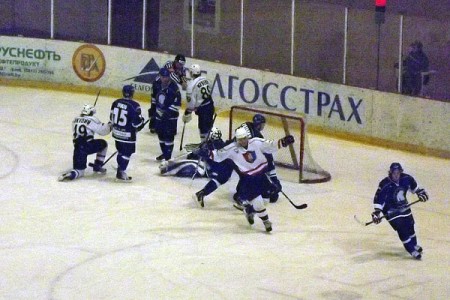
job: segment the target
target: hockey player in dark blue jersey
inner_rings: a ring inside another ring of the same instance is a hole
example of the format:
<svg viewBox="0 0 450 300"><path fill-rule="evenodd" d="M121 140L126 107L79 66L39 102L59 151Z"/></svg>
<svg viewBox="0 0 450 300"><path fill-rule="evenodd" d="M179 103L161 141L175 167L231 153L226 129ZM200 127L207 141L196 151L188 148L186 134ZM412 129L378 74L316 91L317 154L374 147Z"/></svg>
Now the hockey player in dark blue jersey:
<svg viewBox="0 0 450 300"><path fill-rule="evenodd" d="M278 178L276 173L273 155L271 154L264 153L268 162L268 166L266 174L269 178L273 185L273 188L269 191L266 192L261 196L265 199L270 199L270 203L276 203L279 197L279 193L282 188L281 183ZM266 120L264 116L260 114L255 114L253 117L252 122L247 122L243 123L240 127L244 128L247 132L249 138L253 138L255 137L260 138L264 138L261 132L262 132L265 126ZM232 198L237 202L239 202L238 196L238 192ZM239 191L240 186L238 183L237 191Z"/></svg>
<svg viewBox="0 0 450 300"><path fill-rule="evenodd" d="M154 98L156 102L156 107L154 116L155 120L155 130L158 135L160 147L162 152L162 154L156 158L158 161L165 160L167 161L171 158L174 145L174 140L177 133L177 122L179 114L179 109L181 105L181 94L176 83L170 79L170 71L166 68L160 68L159 77L153 84L152 91L152 98Z"/></svg>
<svg viewBox="0 0 450 300"><path fill-rule="evenodd" d="M94 134L96 133L104 136L111 132L111 123L104 124L98 118L93 115L96 113L96 107L86 104L83 108L80 115L72 121L74 153L73 151L73 168L72 170L61 175L58 179L60 181L72 180L84 176L84 172L86 168L87 160L88 155L96 153L96 157L93 168L93 172L103 174L107 172L102 166L107 151L108 145L106 141L102 139L94 139Z"/></svg>
<svg viewBox="0 0 450 300"><path fill-rule="evenodd" d="M214 172L211 165L208 164L208 162L215 163L207 159L203 160L197 155L195 153L198 151L199 147L206 147L210 149L217 149L221 148L225 144L221 138L221 133L218 128L212 127L210 136L211 138L207 143L203 143L199 145L194 149L186 154L181 156L187 158L180 158L172 159L168 161L163 161L160 166L161 175L171 175L171 176L195 178L200 177L210 177Z"/></svg>
<svg viewBox="0 0 450 300"><path fill-rule="evenodd" d="M181 86L184 91L187 87L187 78L186 80L187 69L185 68L186 60L185 56L181 54L176 54L175 60L166 62L163 68L169 70L170 74L170 79ZM155 117L157 99L155 99L152 92L151 101L151 105L148 111L149 118L150 120L149 124L149 128L151 133L156 133L155 126ZM155 82L160 80L160 75L156 77Z"/></svg>
<svg viewBox="0 0 450 300"><path fill-rule="evenodd" d="M415 259L421 259L423 249L417 243L417 239L414 227L414 219L405 194L409 191L416 194L420 200L424 202L428 200L428 194L424 189L419 187L415 179L410 175L403 173L403 168L399 163L395 162L390 165L389 174L380 182L374 198L374 207L375 211L371 214L374 224L380 224L383 214L392 227L397 233L405 248Z"/></svg>
<svg viewBox="0 0 450 300"><path fill-rule="evenodd" d="M230 178L235 167L232 161L228 159L220 162L215 162L214 160L207 158L206 161L207 165L208 177L212 179L205 185L203 189L194 194L193 198L197 201L201 207L204 207L204 197L210 194L216 190L219 186L225 184ZM210 134L210 139L206 143L206 145L201 145L200 148L204 148L206 146L209 151L217 150L221 149L232 141L228 142L224 142L222 139L222 135L221 131L217 127L212 127Z"/></svg>
<svg viewBox="0 0 450 300"><path fill-rule="evenodd" d="M131 182L132 178L125 173L131 156L136 150L136 133L142 129L145 123L141 113L141 108L138 102L132 100L135 90L132 85L125 85L122 90L123 98L114 101L111 107L110 118L113 128L112 133L118 153L117 158L118 167L116 177L117 181L126 182Z"/></svg>

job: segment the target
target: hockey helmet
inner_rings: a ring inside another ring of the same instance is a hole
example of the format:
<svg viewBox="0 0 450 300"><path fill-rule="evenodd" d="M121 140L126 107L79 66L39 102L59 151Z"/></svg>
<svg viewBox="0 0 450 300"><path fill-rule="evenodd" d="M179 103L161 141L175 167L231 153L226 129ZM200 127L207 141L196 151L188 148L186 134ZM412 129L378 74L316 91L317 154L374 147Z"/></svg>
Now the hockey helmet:
<svg viewBox="0 0 450 300"><path fill-rule="evenodd" d="M216 128L218 127L214 127L211 129L210 136L212 140L218 140L222 138L222 134L220 130L220 129Z"/></svg>
<svg viewBox="0 0 450 300"><path fill-rule="evenodd" d="M175 62L179 62L180 64L185 65L186 61L186 60L185 56L181 54L177 54L175 58Z"/></svg>
<svg viewBox="0 0 450 300"><path fill-rule="evenodd" d="M134 86L130 85L125 85L122 90L123 97L128 98L132 98L134 94L135 90Z"/></svg>
<svg viewBox="0 0 450 300"><path fill-rule="evenodd" d="M201 73L201 69L199 65L197 64L193 64L192 66L191 64L190 71L192 75L200 75Z"/></svg>
<svg viewBox="0 0 450 300"><path fill-rule="evenodd" d="M90 104L85 104L83 107L82 112L81 110L81 115L84 116L91 116L95 114L96 112L96 110L95 106L89 105Z"/></svg>
<svg viewBox="0 0 450 300"><path fill-rule="evenodd" d="M403 172L403 169L400 163L396 162L395 162L391 164L389 170L389 174L391 174L394 172L392 171L399 170L401 172Z"/></svg>
<svg viewBox="0 0 450 300"><path fill-rule="evenodd" d="M240 127L235 130L235 137L236 139L240 139L247 138L248 136L247 132L244 127Z"/></svg>
<svg viewBox="0 0 450 300"><path fill-rule="evenodd" d="M170 71L166 68L164 67L160 69L159 74L161 76L169 77L170 75Z"/></svg>
<svg viewBox="0 0 450 300"><path fill-rule="evenodd" d="M253 117L253 122L256 126L257 125L261 124L266 123L266 120L264 116L260 114L255 114Z"/></svg>

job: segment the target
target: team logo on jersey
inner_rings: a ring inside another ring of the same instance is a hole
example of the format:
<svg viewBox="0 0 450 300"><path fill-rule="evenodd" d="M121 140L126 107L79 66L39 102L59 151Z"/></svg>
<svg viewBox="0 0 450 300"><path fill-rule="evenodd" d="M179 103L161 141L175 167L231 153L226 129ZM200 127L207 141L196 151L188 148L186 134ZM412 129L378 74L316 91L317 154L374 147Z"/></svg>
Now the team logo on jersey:
<svg viewBox="0 0 450 300"><path fill-rule="evenodd" d="M243 154L244 159L248 162L251 163L253 163L256 159L256 152L254 151L247 151L247 152Z"/></svg>
<svg viewBox="0 0 450 300"><path fill-rule="evenodd" d="M88 82L92 82L96 81L102 77L105 71L106 67L106 63L105 58L101 50L97 47L89 44L80 46L74 53L72 59L72 65L75 72L79 78L83 80Z"/></svg>
<svg viewBox="0 0 450 300"><path fill-rule="evenodd" d="M397 187L395 191L395 198L398 204L404 204L406 201L405 192L401 187Z"/></svg>

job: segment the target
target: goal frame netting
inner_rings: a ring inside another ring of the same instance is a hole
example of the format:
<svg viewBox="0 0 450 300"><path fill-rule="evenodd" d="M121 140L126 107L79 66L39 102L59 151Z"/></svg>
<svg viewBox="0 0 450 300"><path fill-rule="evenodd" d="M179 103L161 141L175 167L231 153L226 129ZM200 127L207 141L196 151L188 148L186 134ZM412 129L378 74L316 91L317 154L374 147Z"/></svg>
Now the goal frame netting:
<svg viewBox="0 0 450 300"><path fill-rule="evenodd" d="M275 166L291 170L290 174L298 174L297 179L290 178L287 180L302 183L317 183L326 182L331 180L331 175L320 167L312 158L307 137L307 126L306 117L300 113L286 111L281 109L247 105L236 105L231 107L229 114L229 139L233 137L234 130L239 126L235 121L237 111L249 113L248 120L251 123L253 115L258 113L273 118L279 118L282 125L281 132L279 138L283 137L291 133L299 143L295 143L289 146L290 163L275 160ZM295 128L299 128L299 132L291 132L291 127L287 124L296 124ZM305 164L305 161L308 156L309 165ZM261 133L264 135L264 131Z"/></svg>

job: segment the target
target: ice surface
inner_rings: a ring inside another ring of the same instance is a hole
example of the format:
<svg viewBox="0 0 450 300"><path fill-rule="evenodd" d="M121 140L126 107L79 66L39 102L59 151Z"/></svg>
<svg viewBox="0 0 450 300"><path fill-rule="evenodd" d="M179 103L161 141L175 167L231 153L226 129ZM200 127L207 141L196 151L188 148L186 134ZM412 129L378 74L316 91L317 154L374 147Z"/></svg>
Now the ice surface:
<svg viewBox="0 0 450 300"><path fill-rule="evenodd" d="M232 207L231 196L236 184L235 178L205 199L205 209L199 209L190 196L202 187L207 181L160 177L155 157L160 154L157 138L145 129L138 136L137 153L132 157L128 173L135 179L131 184L114 183L114 159L107 164L108 172L104 177L88 171L86 177L72 182L57 182L57 177L72 165L71 121L81 111L83 103L93 103L96 95L2 86L0 90L0 185L0 299L450 299L450 210L449 205L450 161L381 148L310 134L310 144L315 161L332 174L331 182L313 185L284 182L284 190L295 203L309 203L306 210L295 210L282 196L277 204L268 204L268 211L273 224L273 232L267 235L260 220L256 219L253 228L248 225L242 213ZM389 163L400 161L406 172L411 173L428 192L431 200L413 206L418 240L425 250L422 261L413 260L403 248L395 233L387 223L362 227L354 221L353 215L369 222L372 209L372 198L378 183L386 174ZM101 95L97 105L98 117L106 122L112 98ZM185 143L199 142L195 118L186 128ZM227 120L222 114L215 123L224 133L228 130ZM115 151L113 140L109 135L108 155ZM149 104L141 103L145 114ZM175 149L180 147L178 134Z"/></svg>

